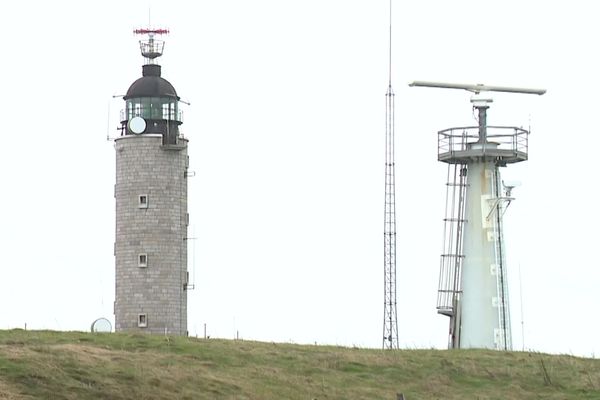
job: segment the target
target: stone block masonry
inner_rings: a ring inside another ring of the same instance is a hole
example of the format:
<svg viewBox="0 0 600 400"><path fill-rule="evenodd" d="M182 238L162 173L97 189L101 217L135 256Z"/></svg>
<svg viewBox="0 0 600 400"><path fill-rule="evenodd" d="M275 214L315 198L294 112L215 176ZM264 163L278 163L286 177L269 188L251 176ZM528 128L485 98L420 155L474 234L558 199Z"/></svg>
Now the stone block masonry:
<svg viewBox="0 0 600 400"><path fill-rule="evenodd" d="M163 146L163 139L161 134L124 135L115 140L116 160L116 184L115 189L116 211L116 226L115 259L116 266L115 289L115 331L142 332L157 334L183 335L187 334L187 207L187 171L188 165L187 140L180 138L178 146Z"/></svg>

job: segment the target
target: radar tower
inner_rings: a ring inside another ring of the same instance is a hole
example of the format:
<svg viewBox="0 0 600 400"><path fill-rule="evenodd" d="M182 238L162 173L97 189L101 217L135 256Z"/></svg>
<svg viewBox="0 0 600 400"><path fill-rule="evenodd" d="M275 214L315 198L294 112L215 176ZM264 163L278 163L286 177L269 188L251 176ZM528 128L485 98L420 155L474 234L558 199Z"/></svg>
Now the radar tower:
<svg viewBox="0 0 600 400"><path fill-rule="evenodd" d="M448 348L484 348L511 351L512 347L505 247L503 233L503 216L512 199L512 190L515 185L504 184L500 175L500 167L528 160L528 131L521 128L504 126L490 126L487 122L487 111L493 100L484 92L501 92L542 95L546 90L493 86L415 81L408 86L461 89L473 92L471 102L478 115L478 126L450 128L438 132L438 161L448 163L448 176L446 196L446 215L444 221L444 244L441 256L437 307L438 313L450 317L448 343Z"/></svg>

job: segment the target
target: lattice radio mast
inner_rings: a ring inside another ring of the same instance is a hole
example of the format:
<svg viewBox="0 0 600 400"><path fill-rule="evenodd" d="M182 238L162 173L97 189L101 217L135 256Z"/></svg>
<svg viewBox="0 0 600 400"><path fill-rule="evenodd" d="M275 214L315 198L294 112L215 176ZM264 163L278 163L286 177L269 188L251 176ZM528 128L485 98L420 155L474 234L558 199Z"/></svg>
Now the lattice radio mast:
<svg viewBox="0 0 600 400"><path fill-rule="evenodd" d="M394 123L395 115L394 94L391 83L392 57L392 1L390 0L389 9L390 14L389 33L389 80L386 94L385 157L385 195L384 218L384 312L383 335L383 349L398 349L398 336L396 294L396 220L395 197L395 166L394 143Z"/></svg>

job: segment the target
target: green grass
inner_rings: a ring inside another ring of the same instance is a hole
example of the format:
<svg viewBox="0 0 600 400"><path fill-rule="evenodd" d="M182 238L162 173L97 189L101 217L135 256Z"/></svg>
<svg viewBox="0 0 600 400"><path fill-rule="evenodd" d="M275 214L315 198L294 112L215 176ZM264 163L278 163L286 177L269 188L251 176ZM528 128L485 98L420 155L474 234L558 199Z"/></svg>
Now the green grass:
<svg viewBox="0 0 600 400"><path fill-rule="evenodd" d="M10 330L0 332L0 399L298 399L396 399L396 393L404 393L407 400L433 399L600 399L600 360L522 352L412 350L390 351L223 340L183 338L142 335Z"/></svg>

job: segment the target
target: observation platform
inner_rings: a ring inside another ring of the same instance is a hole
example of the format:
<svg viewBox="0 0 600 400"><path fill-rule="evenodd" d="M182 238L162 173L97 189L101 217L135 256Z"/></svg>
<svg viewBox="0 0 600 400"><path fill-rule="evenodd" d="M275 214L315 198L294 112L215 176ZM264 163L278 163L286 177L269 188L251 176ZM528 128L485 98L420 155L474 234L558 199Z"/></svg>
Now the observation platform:
<svg viewBox="0 0 600 400"><path fill-rule="evenodd" d="M494 160L501 166L509 164L528 160L528 131L521 128L500 126L486 126L487 133L484 141L480 140L479 126L471 126L469 127L459 127L446 129L438 132L438 161L454 164L464 164L484 160Z"/></svg>

